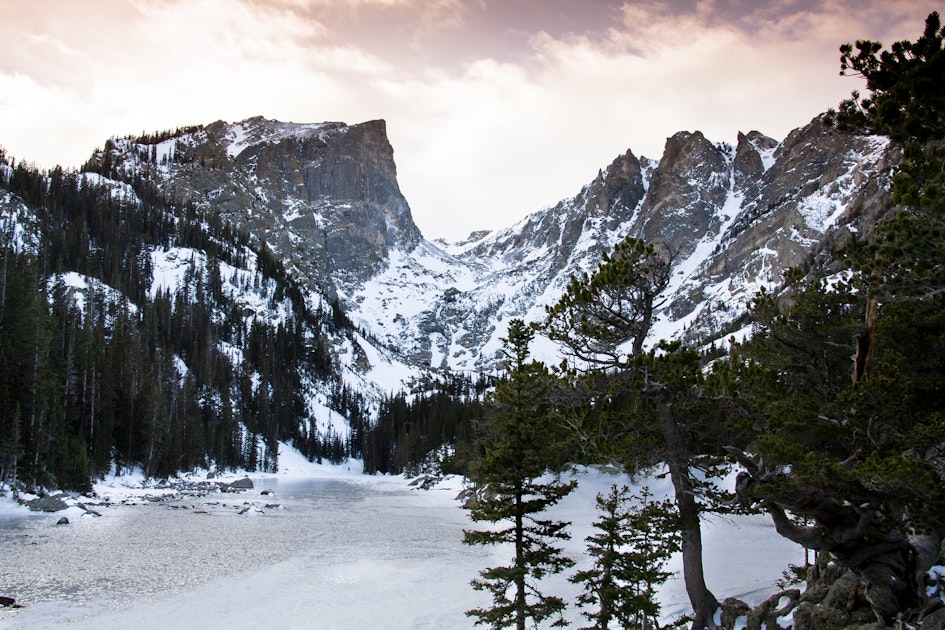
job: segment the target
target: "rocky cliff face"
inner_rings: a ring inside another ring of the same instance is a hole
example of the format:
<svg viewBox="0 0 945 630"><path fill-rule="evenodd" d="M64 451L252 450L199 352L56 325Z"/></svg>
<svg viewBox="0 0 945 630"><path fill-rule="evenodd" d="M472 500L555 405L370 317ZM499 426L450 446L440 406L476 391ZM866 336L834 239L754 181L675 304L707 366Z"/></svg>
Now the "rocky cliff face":
<svg viewBox="0 0 945 630"><path fill-rule="evenodd" d="M690 210L675 214L683 224L691 216L696 227L689 240L674 218L665 226L666 213L658 213L645 225L631 227L631 233L654 239L667 234L679 239L670 242L670 247L681 252L671 288L671 298L660 318L664 326L693 341L712 337L712 331L740 318L752 296L760 287L778 287L785 269L810 263L861 224L867 225L885 209L888 166L887 143L883 138L842 135L828 131L817 119L778 143L755 132L740 136L736 147L725 146L726 168L720 168L718 153L704 147L695 151L693 156L703 155L717 167L710 174L686 173L679 187L689 192L694 186L700 194L690 193ZM671 324L686 320L686 333ZM644 208L643 215L655 214Z"/></svg>
<svg viewBox="0 0 945 630"><path fill-rule="evenodd" d="M114 141L108 145L108 159L120 173L140 173L152 179L163 192L221 214L264 241L302 275L330 295L335 295L335 279L351 282L366 280L383 267L392 248L413 248L422 240L397 182L393 150L387 138L385 122L378 120L350 126L342 123L296 124L253 118L233 125L221 121L164 138ZM92 162L105 160L105 154L97 154Z"/></svg>
<svg viewBox="0 0 945 630"><path fill-rule="evenodd" d="M430 243L423 239L398 188L392 150L382 120L349 126L339 123L296 125L255 118L234 125L220 122L166 138L112 142L108 158L124 173L139 172L154 179L163 190L223 214L270 245L302 280L327 296L338 298L375 344L417 365L458 370L493 369L509 319L541 320L545 306L555 302L572 274L594 270L605 252L628 234L664 245L673 256L673 276L651 337L706 343L736 330L754 293L761 287L777 288L787 267L828 261L830 247L853 231L866 229L886 208L890 157L885 139L830 133L817 118L780 142L756 132L738 135L735 145L710 141L698 132L681 132L668 139L659 161L626 153L619 156L578 193L499 232L474 234L462 244ZM554 360L554 348L540 341L534 348L541 357Z"/></svg>

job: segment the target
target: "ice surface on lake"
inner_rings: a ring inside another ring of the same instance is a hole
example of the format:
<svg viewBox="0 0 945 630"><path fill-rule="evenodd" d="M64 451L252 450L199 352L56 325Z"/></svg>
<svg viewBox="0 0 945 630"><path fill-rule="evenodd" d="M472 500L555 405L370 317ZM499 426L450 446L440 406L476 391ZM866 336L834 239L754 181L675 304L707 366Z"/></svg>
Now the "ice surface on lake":
<svg viewBox="0 0 945 630"><path fill-rule="evenodd" d="M57 514L32 515L14 514L0 520L0 594L14 597L28 607L17 611L0 609L0 628L154 628L187 627L344 629L374 627L415 629L474 628L464 610L489 604L487 595L472 590L468 583L484 568L508 563L511 550L463 546L461 530L475 526L456 502L457 480L425 492L409 487L403 478L352 475L318 479L254 479L256 488L241 494L214 493L205 497L124 507L101 508L102 518L74 515L69 526L56 526ZM755 604L775 591L774 583L788 563L802 563L804 553L775 534L769 518L709 518L704 524L708 584L720 599L733 594ZM588 564L582 547L594 517L594 496L614 483L627 483L627 478L588 471L579 475L581 486L550 515L574 522L566 551L582 567ZM681 576L676 576L660 592L669 618L686 611L687 602ZM547 580L546 591L573 600L577 593L564 574ZM649 485L657 497L671 491L668 480L653 479ZM573 608L565 615L575 628L583 622ZM677 557L669 568L681 568ZM273 495L260 494L271 487Z"/></svg>
<svg viewBox="0 0 945 630"><path fill-rule="evenodd" d="M356 619L398 619L391 627L463 627L466 623L464 603L451 602L451 590L471 591L467 583L484 564L485 551L462 546L460 542L466 514L449 501L432 501L400 481L384 483L384 479L351 477L336 479L276 479L256 482L256 490L240 494L214 493L205 497L127 507L98 508L103 517L80 516L67 526L55 526L58 515L27 515L0 520L0 592L29 606L17 612L0 611L0 628L47 627L70 620L69 627L211 627L225 622L226 627L257 627L260 617L291 620L282 627L357 628ZM436 576L438 566L452 573L450 577ZM273 489L273 495L260 495L262 488Z"/></svg>

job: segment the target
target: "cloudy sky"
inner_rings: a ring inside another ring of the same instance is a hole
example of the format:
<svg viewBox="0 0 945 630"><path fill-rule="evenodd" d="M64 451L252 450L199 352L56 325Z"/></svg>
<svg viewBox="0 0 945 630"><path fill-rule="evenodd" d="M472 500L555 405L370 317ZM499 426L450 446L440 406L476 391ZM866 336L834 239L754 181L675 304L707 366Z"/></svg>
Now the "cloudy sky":
<svg viewBox="0 0 945 630"><path fill-rule="evenodd" d="M941 3L909 0L313 0L0 0L0 143L11 155L40 165L78 167L106 138L220 120L237 121L256 115L297 122L386 120L401 186L424 236L459 238L472 230L505 227L527 214L576 193L621 152L659 158L666 138L679 130L701 130L712 140L734 142L738 131L758 130L779 139L862 86L860 79L839 76L838 46L864 37L888 43L920 36L925 17Z"/></svg>

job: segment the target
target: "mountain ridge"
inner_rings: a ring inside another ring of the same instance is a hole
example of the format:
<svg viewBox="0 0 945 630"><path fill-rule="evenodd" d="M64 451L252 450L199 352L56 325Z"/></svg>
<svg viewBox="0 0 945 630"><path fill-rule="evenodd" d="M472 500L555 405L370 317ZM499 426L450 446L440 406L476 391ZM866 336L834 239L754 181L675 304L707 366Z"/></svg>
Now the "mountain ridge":
<svg viewBox="0 0 945 630"><path fill-rule="evenodd" d="M557 299L571 276L594 271L603 254L628 235L662 246L673 259L673 274L649 342L676 337L695 344L709 344L732 332L744 318L751 298L759 288L775 289L787 268L829 259L829 248L870 223L885 210L889 157L886 139L838 134L827 129L819 116L778 141L757 131L738 134L734 144L710 141L699 131L680 131L667 139L660 160L636 156L631 149L617 156L574 196L532 213L505 229L474 233L458 244L424 239L397 184L394 154L383 119L361 123L284 123L257 116L234 124L221 121L157 137L111 139L83 168L118 182L146 178L166 195L184 199L233 223L284 261L288 273L320 299L341 304L352 321L379 348L420 369L478 372L497 369L505 326L514 316L537 322ZM555 348L540 338L535 348L540 358L555 361Z"/></svg>

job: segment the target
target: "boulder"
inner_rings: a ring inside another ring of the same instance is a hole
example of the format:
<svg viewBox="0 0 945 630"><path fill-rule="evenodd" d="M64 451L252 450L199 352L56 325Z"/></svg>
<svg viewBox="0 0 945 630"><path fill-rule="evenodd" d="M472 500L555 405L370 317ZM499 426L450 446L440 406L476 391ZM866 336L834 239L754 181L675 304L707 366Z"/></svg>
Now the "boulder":
<svg viewBox="0 0 945 630"><path fill-rule="evenodd" d="M721 615L720 620L722 628L729 629L735 628L737 620L741 617L746 617L752 609L744 602L734 597L729 597L722 602L721 607Z"/></svg>
<svg viewBox="0 0 945 630"><path fill-rule="evenodd" d="M922 619L921 626L921 630L945 630L945 608L939 608L939 609L927 615Z"/></svg>
<svg viewBox="0 0 945 630"><path fill-rule="evenodd" d="M240 490L253 489L254 485L252 481L247 477L243 478L235 481L227 485L227 489L232 490Z"/></svg>
<svg viewBox="0 0 945 630"><path fill-rule="evenodd" d="M793 612L794 630L826 630L830 628L843 629L852 622L851 616L848 612L838 609L815 605L808 602L801 602Z"/></svg>
<svg viewBox="0 0 945 630"><path fill-rule="evenodd" d="M25 502L27 506L31 511L54 512L63 510L69 507L64 500L66 495L61 494L59 495L42 497Z"/></svg>

